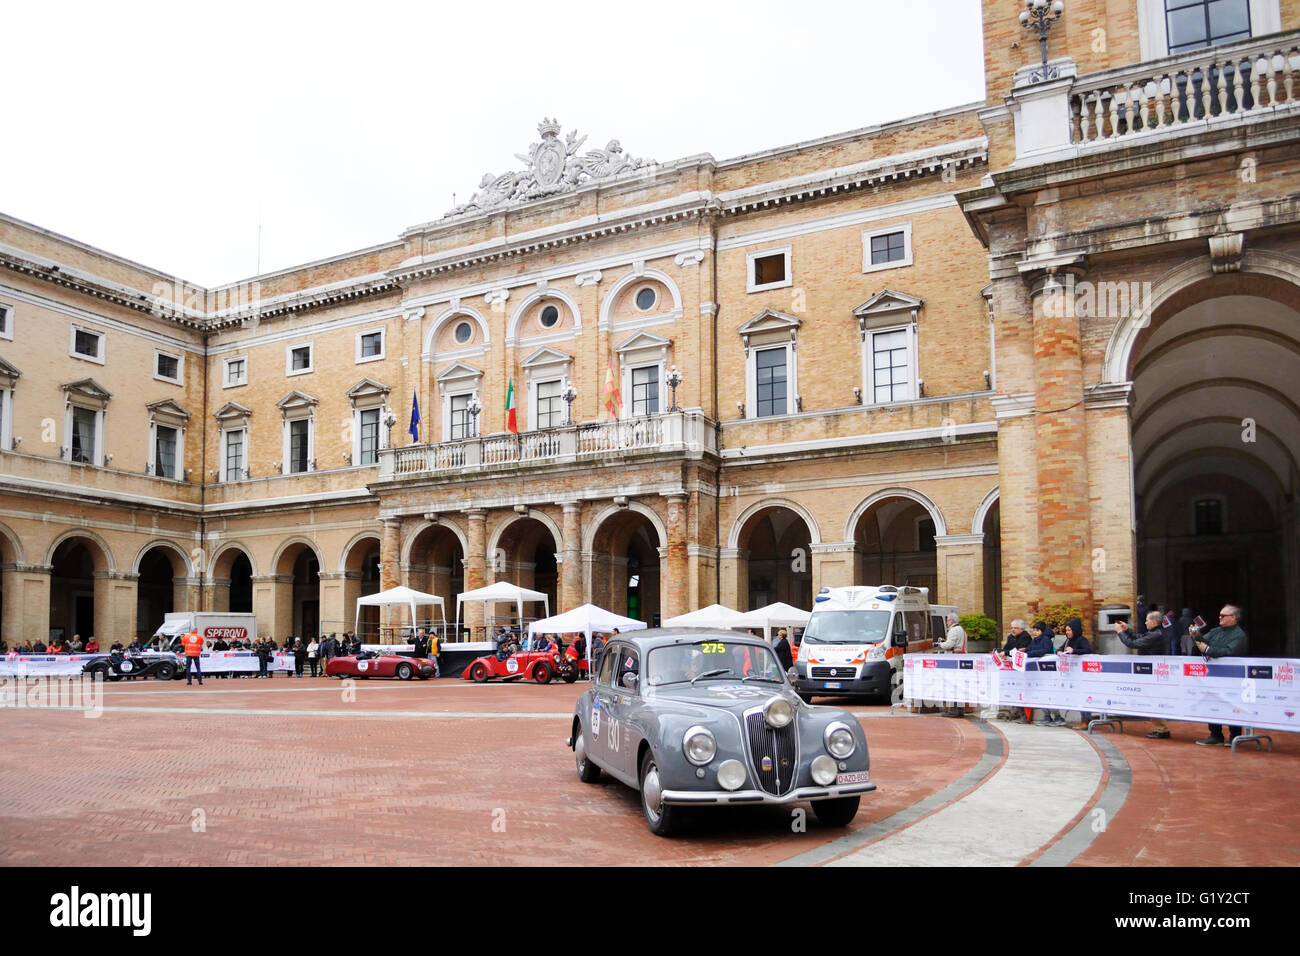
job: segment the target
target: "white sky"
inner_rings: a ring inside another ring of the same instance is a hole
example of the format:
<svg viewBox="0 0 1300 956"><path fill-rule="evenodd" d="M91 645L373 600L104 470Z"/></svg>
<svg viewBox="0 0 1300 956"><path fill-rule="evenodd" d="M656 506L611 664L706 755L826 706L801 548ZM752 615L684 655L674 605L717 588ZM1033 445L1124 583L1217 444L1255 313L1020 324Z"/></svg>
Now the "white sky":
<svg viewBox="0 0 1300 956"><path fill-rule="evenodd" d="M435 219L473 194L483 173L518 169L543 115L589 136L584 151L618 138L627 154L664 161L707 151L719 159L983 99L980 0L739 2L483 2L446 7L411 2L143 4L26 3L9 6L3 23L5 90L0 139L0 211L207 286L256 274L267 272L392 239L408 226Z"/></svg>

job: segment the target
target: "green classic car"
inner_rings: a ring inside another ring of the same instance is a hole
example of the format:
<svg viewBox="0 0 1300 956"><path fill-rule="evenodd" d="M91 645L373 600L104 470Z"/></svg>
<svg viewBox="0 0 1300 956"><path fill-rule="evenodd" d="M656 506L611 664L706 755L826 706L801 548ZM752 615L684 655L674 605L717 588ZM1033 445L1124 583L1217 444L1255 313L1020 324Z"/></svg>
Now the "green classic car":
<svg viewBox="0 0 1300 956"><path fill-rule="evenodd" d="M670 628L615 635L606 646L593 685L577 700L568 746L574 751L580 780L595 783L603 772L639 790L646 822L655 835L669 836L679 827L681 807L810 802L818 821L829 826L846 826L857 813L861 794L872 792L866 737L857 719L839 708L807 705L796 695L767 642L731 631Z"/></svg>

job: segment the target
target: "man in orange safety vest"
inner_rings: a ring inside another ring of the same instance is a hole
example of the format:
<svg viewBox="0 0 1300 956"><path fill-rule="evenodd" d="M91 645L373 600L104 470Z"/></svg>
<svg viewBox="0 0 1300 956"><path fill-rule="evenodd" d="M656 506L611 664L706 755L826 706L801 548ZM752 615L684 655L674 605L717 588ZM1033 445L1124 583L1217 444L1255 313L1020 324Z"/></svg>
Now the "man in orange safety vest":
<svg viewBox="0 0 1300 956"><path fill-rule="evenodd" d="M197 631L192 630L182 638L186 663L186 670L187 686L192 686L191 667L198 678L199 686L203 684L200 663L200 657L203 646L203 640Z"/></svg>

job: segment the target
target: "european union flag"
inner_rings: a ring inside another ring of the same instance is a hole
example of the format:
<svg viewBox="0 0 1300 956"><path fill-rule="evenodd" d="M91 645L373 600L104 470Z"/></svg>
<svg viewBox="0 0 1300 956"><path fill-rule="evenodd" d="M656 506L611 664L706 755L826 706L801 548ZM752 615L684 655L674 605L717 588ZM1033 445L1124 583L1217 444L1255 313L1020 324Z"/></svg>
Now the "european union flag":
<svg viewBox="0 0 1300 956"><path fill-rule="evenodd" d="M408 430L412 438L413 442L419 443L419 426L421 421L421 417L418 402L418 394L413 391L412 408L410 422Z"/></svg>

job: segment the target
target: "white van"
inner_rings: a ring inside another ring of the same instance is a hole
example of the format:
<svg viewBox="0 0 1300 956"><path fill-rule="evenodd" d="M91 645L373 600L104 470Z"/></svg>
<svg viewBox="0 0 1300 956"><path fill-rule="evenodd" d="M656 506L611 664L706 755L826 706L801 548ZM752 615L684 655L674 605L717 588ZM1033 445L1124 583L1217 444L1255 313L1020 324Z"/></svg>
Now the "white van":
<svg viewBox="0 0 1300 956"><path fill-rule="evenodd" d="M929 588L882 586L823 587L814 600L814 606L797 653L795 689L806 702L814 696L872 695L898 700L902 686L902 654L928 651L944 634L944 614L957 608L929 604Z"/></svg>

